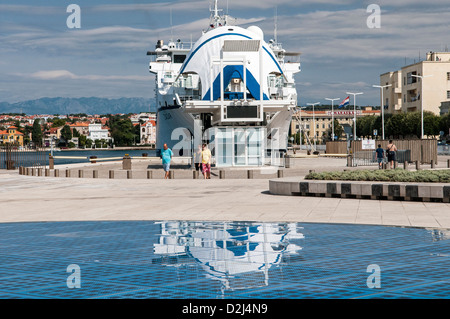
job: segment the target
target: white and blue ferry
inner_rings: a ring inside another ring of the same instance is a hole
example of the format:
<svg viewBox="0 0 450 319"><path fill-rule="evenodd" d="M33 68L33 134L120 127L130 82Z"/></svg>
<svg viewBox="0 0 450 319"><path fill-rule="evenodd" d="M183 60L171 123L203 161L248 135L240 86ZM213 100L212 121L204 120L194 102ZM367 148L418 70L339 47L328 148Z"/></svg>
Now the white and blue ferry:
<svg viewBox="0 0 450 319"><path fill-rule="evenodd" d="M166 144L174 151L175 156L191 156L199 144L206 142L211 150L217 167L273 165L275 160L286 151L290 122L297 103L297 92L295 87L294 74L300 72L299 53L287 53L277 41L273 40L265 43L263 31L255 25L245 28L229 25L229 15L221 15L215 0L209 27L195 43L187 46L179 40L166 43L159 39L155 50L146 54L153 57L149 65L150 72L156 75L157 130L157 150Z"/></svg>

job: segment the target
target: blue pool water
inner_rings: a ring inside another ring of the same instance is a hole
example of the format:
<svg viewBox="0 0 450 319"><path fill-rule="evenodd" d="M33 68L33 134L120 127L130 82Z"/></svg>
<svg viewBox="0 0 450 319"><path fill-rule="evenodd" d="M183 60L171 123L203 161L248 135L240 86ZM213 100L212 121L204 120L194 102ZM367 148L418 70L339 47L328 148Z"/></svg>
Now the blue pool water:
<svg viewBox="0 0 450 319"><path fill-rule="evenodd" d="M196 299L351 298L448 298L450 294L450 282L448 274L450 263L450 233L437 230L375 226L299 223L205 222L189 222L115 221L111 222L61 222L5 223L0 225L0 298L133 298ZM68 270L69 265L75 265L80 271ZM369 288L368 282L378 284ZM380 272L373 272L373 264Z"/></svg>

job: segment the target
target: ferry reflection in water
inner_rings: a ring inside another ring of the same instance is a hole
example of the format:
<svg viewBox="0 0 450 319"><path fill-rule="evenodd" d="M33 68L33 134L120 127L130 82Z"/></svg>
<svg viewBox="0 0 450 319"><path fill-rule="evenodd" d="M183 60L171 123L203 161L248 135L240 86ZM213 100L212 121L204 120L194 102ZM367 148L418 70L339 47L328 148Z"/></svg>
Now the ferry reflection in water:
<svg viewBox="0 0 450 319"><path fill-rule="evenodd" d="M280 264L284 255L298 254L302 247L290 241L297 239L303 239L304 235L300 231L303 227L298 227L296 223L266 223L232 222L178 222L160 222L161 232L159 243L154 244L154 254L162 256L162 263L168 266L173 266L177 267L189 264L196 263L200 265L209 279L221 281L221 291L259 287L269 285L269 269Z"/></svg>

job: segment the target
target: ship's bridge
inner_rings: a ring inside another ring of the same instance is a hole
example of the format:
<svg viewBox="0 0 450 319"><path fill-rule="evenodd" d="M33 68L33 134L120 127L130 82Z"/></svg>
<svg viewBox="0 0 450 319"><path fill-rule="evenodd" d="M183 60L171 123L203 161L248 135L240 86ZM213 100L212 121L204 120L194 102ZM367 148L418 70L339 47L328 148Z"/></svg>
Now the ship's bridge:
<svg viewBox="0 0 450 319"><path fill-rule="evenodd" d="M263 32L257 27L253 26L246 29L239 27L223 26L206 33L197 41L181 67L178 78L193 79L199 82L195 86L199 88L199 94L197 99L186 100L178 97L180 102L188 113L213 113L213 123L240 122L262 122L264 118L264 112L275 112L288 108L295 107L297 94L290 96L283 94L291 76L286 77L284 69L270 47L263 39Z"/></svg>

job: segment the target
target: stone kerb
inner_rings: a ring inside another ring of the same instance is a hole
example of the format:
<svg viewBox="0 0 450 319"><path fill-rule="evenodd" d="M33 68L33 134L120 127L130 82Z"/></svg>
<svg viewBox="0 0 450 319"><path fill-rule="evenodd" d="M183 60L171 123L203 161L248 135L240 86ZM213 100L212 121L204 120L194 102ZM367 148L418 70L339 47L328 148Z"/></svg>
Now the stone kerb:
<svg viewBox="0 0 450 319"><path fill-rule="evenodd" d="M344 181L316 181L296 179L288 178L290 179L281 179L269 180L269 190L272 195L301 196L332 197L339 198L371 199L376 200L394 200L436 202L450 202L450 185L439 183L405 183L383 182L366 182Z"/></svg>

